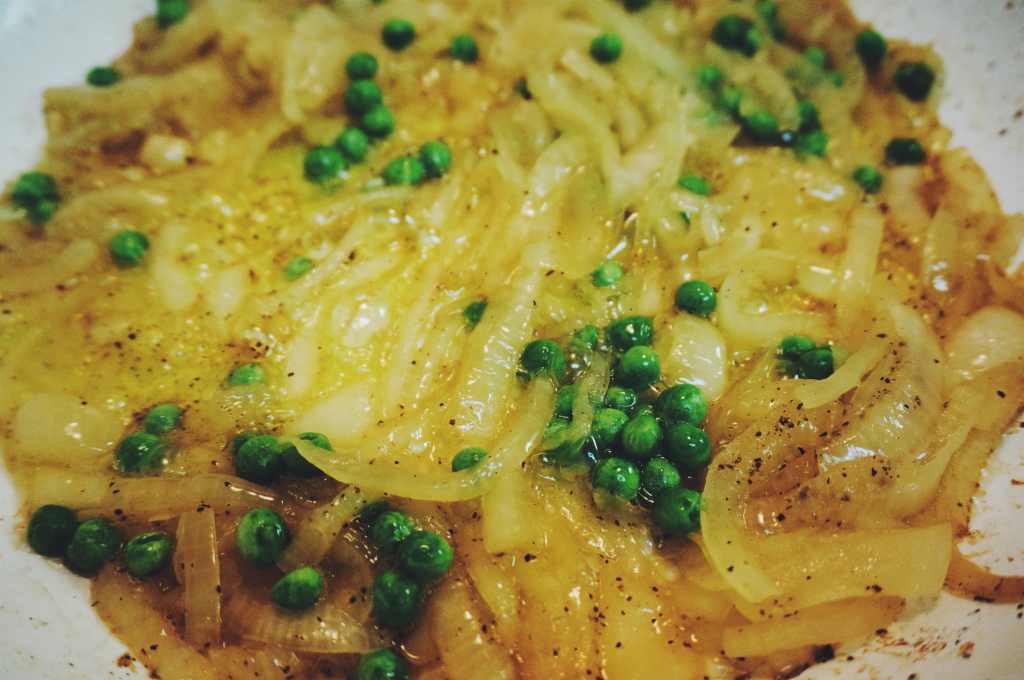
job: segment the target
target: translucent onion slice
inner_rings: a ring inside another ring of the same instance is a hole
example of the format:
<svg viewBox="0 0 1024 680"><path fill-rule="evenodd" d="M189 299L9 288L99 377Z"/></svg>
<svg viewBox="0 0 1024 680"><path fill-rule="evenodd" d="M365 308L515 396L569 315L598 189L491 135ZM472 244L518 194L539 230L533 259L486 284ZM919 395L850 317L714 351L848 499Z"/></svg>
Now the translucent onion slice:
<svg viewBox="0 0 1024 680"><path fill-rule="evenodd" d="M448 579L431 597L427 616L431 626L431 631L450 680L511 680L518 677L509 652L494 636L493 629L487 633L486 620L477 609L472 599L470 589L464 581Z"/></svg>
<svg viewBox="0 0 1024 680"><path fill-rule="evenodd" d="M194 645L201 646L208 642L213 645L220 644L221 620L220 572L214 511L201 508L181 515L176 533L175 566L176 574L180 573L184 586L185 640Z"/></svg>
<svg viewBox="0 0 1024 680"><path fill-rule="evenodd" d="M277 558L277 565L286 573L302 566L315 566L323 560L334 543L345 524L353 519L360 509L368 503L379 498L381 494L373 492L362 492L354 487L348 487L329 503L313 510L295 531L291 545Z"/></svg>

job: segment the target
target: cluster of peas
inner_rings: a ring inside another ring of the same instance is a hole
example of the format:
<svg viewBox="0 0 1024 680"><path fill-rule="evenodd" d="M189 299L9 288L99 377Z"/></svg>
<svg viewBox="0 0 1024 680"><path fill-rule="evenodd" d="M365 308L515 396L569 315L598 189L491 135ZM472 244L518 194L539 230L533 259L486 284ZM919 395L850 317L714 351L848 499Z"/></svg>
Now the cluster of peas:
<svg viewBox="0 0 1024 680"><path fill-rule="evenodd" d="M831 376L835 369L835 359L832 346L827 344L823 345L818 345L811 339L801 336L788 336L780 342L777 353L777 369L779 374L785 377L793 378L821 380Z"/></svg>
<svg viewBox="0 0 1024 680"><path fill-rule="evenodd" d="M654 521L667 535L686 535L698 530L701 494L682 485L684 474L697 474L708 465L711 455L710 438L700 429L709 405L698 387L688 384L674 385L658 393L651 389L661 378L659 358L650 345L653 338L653 321L647 316L634 316L617 319L604 330L604 345L597 327L584 326L567 341L565 349L556 342L542 338L526 345L520 357L521 375L528 380L544 375L561 383L567 379L569 364L578 369L590 363L593 352L604 351L613 362L612 386L600 397L587 396L595 410L590 430L581 437L573 429L574 404L578 404L580 385L570 381L559 389L552 418L545 431L547 449L541 460L552 466L569 468L583 464L590 467L589 479L595 491L652 507ZM678 287L675 298L678 309L704 318L713 312L718 301L713 287L702 281L690 281ZM605 262L591 276L597 286L622 276L619 264ZM454 470L461 456L472 457L466 450L455 457Z"/></svg>
<svg viewBox="0 0 1024 680"><path fill-rule="evenodd" d="M274 566L278 557L291 544L291 533L283 519L273 510L262 508L253 510L242 517L238 524L236 534L236 546L241 557L249 565L258 569L265 569ZM303 566L290 571L275 583L271 590L271 599L280 607L291 610L302 610L311 607L320 599L323 589L323 576L313 567Z"/></svg>

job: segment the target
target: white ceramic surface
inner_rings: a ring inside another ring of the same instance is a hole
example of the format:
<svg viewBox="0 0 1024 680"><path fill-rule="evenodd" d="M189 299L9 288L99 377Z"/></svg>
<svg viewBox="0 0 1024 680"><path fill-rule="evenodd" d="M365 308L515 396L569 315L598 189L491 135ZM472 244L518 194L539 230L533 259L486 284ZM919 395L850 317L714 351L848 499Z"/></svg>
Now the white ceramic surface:
<svg viewBox="0 0 1024 680"><path fill-rule="evenodd" d="M946 95L940 110L945 123L954 130L954 145L965 145L987 170L1007 212L1024 211L1024 0L851 0L857 15L874 23L884 35L933 44L946 63ZM6 182L36 164L44 140L40 93L44 87L80 83L90 67L107 63L129 46L133 21L152 11L152 0L0 0L0 182ZM141 667L121 668L114 663L126 649L104 629L89 606L87 584L56 564L28 553L21 537L24 522L16 516L17 500L6 474L0 474L0 678L42 680L148 677ZM909 614L883 640L849 644L837 651L837 660L808 670L802 677L871 680L961 680L1019 680L1024 674L1024 624L1014 606L985 605L945 595L912 604ZM1001 573L1024 574L1024 487L1010 481L1024 478L1024 436L1008 443L986 473L985 510L974 526L984 538L970 548Z"/></svg>

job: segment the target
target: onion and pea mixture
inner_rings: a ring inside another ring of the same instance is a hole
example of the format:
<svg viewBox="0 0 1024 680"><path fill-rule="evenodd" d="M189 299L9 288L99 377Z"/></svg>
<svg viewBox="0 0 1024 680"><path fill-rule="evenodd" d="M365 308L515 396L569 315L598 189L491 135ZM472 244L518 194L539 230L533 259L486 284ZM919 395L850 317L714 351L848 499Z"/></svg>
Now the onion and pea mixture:
<svg viewBox="0 0 1024 680"><path fill-rule="evenodd" d="M50 137L43 162L9 186L0 220L4 452L25 499L27 546L91 580L96 611L140 661L164 678L628 678L789 677L832 654L832 645L886 628L912 598L942 589L1000 602L1024 598L1024 584L977 568L958 549L979 471L1023 401L1024 299L1014 264L1024 219L1004 216L978 167L949 141L933 112L941 77L932 53L860 26L839 2L809 1L310 2L303 0L159 0L124 57L89 71L83 86L49 90L44 101Z"/></svg>

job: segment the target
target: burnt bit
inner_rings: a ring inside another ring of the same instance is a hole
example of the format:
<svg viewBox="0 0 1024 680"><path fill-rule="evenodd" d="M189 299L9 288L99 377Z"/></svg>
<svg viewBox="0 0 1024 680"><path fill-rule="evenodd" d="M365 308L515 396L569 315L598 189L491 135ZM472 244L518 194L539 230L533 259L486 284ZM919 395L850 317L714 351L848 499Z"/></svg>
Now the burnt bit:
<svg viewBox="0 0 1024 680"><path fill-rule="evenodd" d="M822 646L815 650L813 655L816 663L823 663L832 659L835 658L835 652L831 644Z"/></svg>

